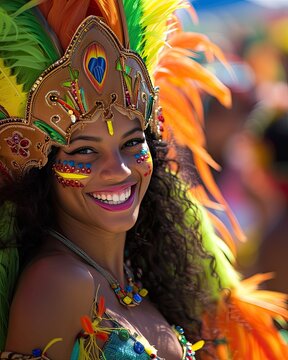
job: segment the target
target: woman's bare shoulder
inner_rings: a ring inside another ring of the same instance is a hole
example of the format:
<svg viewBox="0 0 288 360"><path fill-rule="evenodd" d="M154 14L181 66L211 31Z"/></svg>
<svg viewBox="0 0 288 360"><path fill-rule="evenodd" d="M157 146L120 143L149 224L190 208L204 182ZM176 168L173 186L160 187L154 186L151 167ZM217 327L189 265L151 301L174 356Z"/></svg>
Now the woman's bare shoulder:
<svg viewBox="0 0 288 360"><path fill-rule="evenodd" d="M47 297L53 300L56 293L57 295L58 302L62 300L69 299L69 303L73 303L74 296L75 298L81 298L83 302L87 299L89 303L94 296L95 291L94 280L87 266L77 259L65 254L58 254L54 255L48 255L37 259L27 266L20 277L15 296L16 297L28 296L28 298L43 298ZM78 296L79 292L82 296ZM71 299L72 294L73 298Z"/></svg>
<svg viewBox="0 0 288 360"><path fill-rule="evenodd" d="M89 314L94 299L95 291L95 286L93 278L88 268L78 260L65 254L43 256L36 260L26 268L20 278L11 308L9 326L7 345L7 350L19 351L23 353L30 352L35 348L44 347L53 338L63 338L63 342L55 345L55 354L56 358L67 359L71 350L76 336L81 329L81 316Z"/></svg>

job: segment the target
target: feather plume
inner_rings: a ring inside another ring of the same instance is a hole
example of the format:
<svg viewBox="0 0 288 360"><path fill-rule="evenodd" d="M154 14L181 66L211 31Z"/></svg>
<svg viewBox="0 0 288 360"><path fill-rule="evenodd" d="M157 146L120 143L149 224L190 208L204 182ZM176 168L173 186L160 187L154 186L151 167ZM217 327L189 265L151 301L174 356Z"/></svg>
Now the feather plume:
<svg viewBox="0 0 288 360"><path fill-rule="evenodd" d="M149 0L138 0L134 1L130 0L123 0L125 14L126 16L128 32L130 40L130 45L131 49L139 53L143 59L151 76L152 76L158 57L158 55L166 42L167 36L174 26L174 12L178 9L185 8L192 9L190 5L185 1L181 0L169 0L165 1ZM191 16L195 17L195 13L191 11Z"/></svg>
<svg viewBox="0 0 288 360"><path fill-rule="evenodd" d="M25 0L16 0L14 1L1 1L0 16L0 80L1 98L0 105L6 109L10 116L16 116L23 117L24 103L26 95L41 72L59 58L59 52L48 34L35 9L31 8L38 3L35 1L26 2Z"/></svg>
<svg viewBox="0 0 288 360"><path fill-rule="evenodd" d="M11 116L12 114L23 117L25 113L26 100L27 100L26 94L23 90L23 85L17 83L16 75L10 75L10 69L5 66L3 59L0 59L0 103L4 107L8 114L7 115Z"/></svg>
<svg viewBox="0 0 288 360"><path fill-rule="evenodd" d="M288 312L285 307L287 296L279 293L261 290L257 290L260 283L271 278L271 274L259 274L246 280L244 280L230 293L223 291L221 300L218 303L216 313L212 314L205 314L203 319L204 327L204 331L209 338L214 337L209 329L219 329L218 338L226 339L229 344L229 355L226 359L240 360L244 359L259 360L275 360L288 358L288 348L274 324L274 318L281 317L288 320ZM204 355L202 359L212 359L208 356Z"/></svg>
<svg viewBox="0 0 288 360"><path fill-rule="evenodd" d="M130 45L131 49L139 53L140 54L142 46L142 40L144 29L142 24L143 10L142 0L123 0L124 9L126 16L127 28L130 40Z"/></svg>
<svg viewBox="0 0 288 360"><path fill-rule="evenodd" d="M205 149L205 138L203 126L203 108L201 100L201 92L203 91L217 98L224 106L231 106L231 98L229 90L210 72L203 66L198 63L196 59L197 53L200 51L205 54L207 59L218 58L228 68L223 52L205 36L195 33L184 33L177 24L175 19L173 31L169 35L167 41L167 46L162 48L158 60L154 73L155 84L160 87L160 102L163 108L163 113L166 121L163 135L165 139L169 139L169 134L172 128L173 136L178 144L182 146L187 146L192 152L197 170L205 186L206 190L223 208L226 212L231 223L235 234L240 240L244 240L245 237L238 223L216 185L211 173L209 166L217 170L221 170L219 166L210 156ZM214 223L219 234L224 235L227 243L235 250L230 234L220 222L215 219Z"/></svg>
<svg viewBox="0 0 288 360"><path fill-rule="evenodd" d="M126 22L122 15L122 3L116 0L81 0L83 1L75 0L47 0L38 6L51 27L56 34L64 50L66 49L74 33L79 25L87 16L92 15L103 17L107 24L115 33L122 44L125 45L129 42L126 38Z"/></svg>

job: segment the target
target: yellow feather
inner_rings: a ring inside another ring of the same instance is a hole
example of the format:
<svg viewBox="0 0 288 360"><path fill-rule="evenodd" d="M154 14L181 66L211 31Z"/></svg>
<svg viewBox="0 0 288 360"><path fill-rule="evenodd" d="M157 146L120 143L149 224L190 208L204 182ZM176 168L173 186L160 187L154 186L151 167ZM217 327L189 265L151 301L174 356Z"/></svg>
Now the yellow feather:
<svg viewBox="0 0 288 360"><path fill-rule="evenodd" d="M3 106L10 116L20 117L24 117L25 113L25 107L27 98L27 94L23 92L23 86L17 84L16 80L16 76L11 76L9 68L5 67L3 59L0 59L0 105Z"/></svg>
<svg viewBox="0 0 288 360"><path fill-rule="evenodd" d="M157 62L157 55L162 47L164 46L168 33L171 27L168 24L168 20L172 19L174 11L180 8L188 7L182 0L168 0L164 2L160 2L157 0L143 0L143 14L142 25L145 30L143 41L145 45L143 53L141 54L145 61L149 72L152 73L151 71L154 67ZM160 33L163 36L159 36Z"/></svg>

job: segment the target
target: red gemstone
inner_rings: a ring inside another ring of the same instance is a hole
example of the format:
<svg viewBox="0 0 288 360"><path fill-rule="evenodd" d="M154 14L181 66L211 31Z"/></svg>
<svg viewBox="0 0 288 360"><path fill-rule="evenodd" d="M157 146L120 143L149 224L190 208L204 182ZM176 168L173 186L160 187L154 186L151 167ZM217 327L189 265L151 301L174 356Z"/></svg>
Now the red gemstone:
<svg viewBox="0 0 288 360"><path fill-rule="evenodd" d="M27 139L22 139L20 142L20 146L24 148L28 147L29 145L29 140Z"/></svg>
<svg viewBox="0 0 288 360"><path fill-rule="evenodd" d="M28 153L25 149L19 148L19 154L24 157L27 157L28 155Z"/></svg>

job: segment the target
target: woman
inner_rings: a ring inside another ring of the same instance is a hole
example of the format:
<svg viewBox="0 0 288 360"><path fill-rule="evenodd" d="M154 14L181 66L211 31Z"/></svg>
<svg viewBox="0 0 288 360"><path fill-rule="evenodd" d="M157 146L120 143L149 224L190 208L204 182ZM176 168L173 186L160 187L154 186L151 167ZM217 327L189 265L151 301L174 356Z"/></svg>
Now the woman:
<svg viewBox="0 0 288 360"><path fill-rule="evenodd" d="M36 80L29 93L25 119L13 117L2 104L1 139L1 169L7 184L1 188L2 209L8 219L15 220L14 231L20 256L21 274L16 287L10 312L6 349L20 354L2 353L2 357L28 358L75 359L194 359L194 350L202 346L201 342L194 347L186 339L180 326L184 327L190 342L205 336L208 345L203 356L229 358L231 349L224 344L225 332L217 322L210 328L209 312L215 314L213 304L220 285L227 286L219 268L215 271L214 258L220 259L219 251L213 256L205 250L210 227L200 207L193 204L187 194L187 188L179 179L174 161L169 160L167 145L161 141L162 111L158 103L158 90L153 87L147 70L141 58L133 52L124 48L111 30L101 18L90 16L80 24L65 53ZM277 343L273 348L276 356L286 349L276 331L266 324ZM280 302L273 312L284 314ZM119 17L123 16L123 10L118 3ZM119 32L125 44L125 31ZM7 233L1 239L12 241ZM42 8L43 13L47 15L47 9Z"/></svg>

